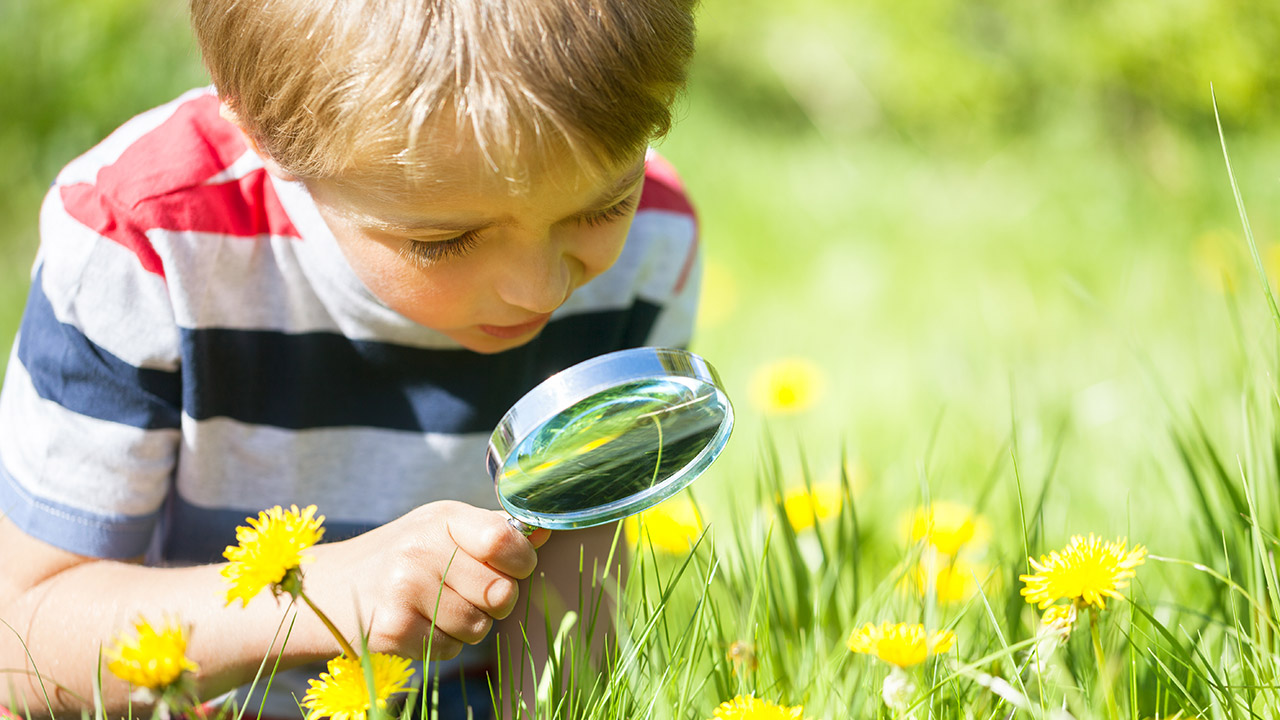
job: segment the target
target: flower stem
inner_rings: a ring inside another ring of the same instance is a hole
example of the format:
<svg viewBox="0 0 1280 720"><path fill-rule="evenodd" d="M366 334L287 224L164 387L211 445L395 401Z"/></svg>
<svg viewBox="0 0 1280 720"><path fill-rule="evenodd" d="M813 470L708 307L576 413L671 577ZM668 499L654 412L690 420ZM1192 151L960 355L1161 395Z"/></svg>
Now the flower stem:
<svg viewBox="0 0 1280 720"><path fill-rule="evenodd" d="M1102 685L1108 709L1112 718L1119 718L1119 710L1112 692L1111 682L1108 673L1106 660L1100 637L1100 620L1098 610L1090 606L1090 633L1098 667L1098 677Z"/></svg>
<svg viewBox="0 0 1280 720"><path fill-rule="evenodd" d="M300 590L298 596L310 607L325 626L337 640L341 647L345 655L352 659L356 659L359 657L349 642L340 632L323 611L308 597L306 593Z"/></svg>

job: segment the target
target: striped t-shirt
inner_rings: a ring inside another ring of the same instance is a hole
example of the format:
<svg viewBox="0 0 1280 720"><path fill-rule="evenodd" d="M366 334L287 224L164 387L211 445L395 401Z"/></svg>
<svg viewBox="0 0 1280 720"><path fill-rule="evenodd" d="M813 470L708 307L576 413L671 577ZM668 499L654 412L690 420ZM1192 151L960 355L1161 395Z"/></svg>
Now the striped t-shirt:
<svg viewBox="0 0 1280 720"><path fill-rule="evenodd" d="M483 460L488 435L508 406L544 378L580 360L629 346L688 344L698 288L696 219L669 165L651 152L641 199L621 257L612 268L575 292L533 342L493 355L477 354L391 310L371 294L349 268L304 186L271 177L235 127L220 118L213 90L201 88L133 119L59 173L43 207L31 292L0 395L0 510L27 533L71 552L103 558L146 557L157 563L216 562L246 517L277 504L317 505L326 518L326 540L348 537L395 518L419 504L446 498L497 507Z"/></svg>

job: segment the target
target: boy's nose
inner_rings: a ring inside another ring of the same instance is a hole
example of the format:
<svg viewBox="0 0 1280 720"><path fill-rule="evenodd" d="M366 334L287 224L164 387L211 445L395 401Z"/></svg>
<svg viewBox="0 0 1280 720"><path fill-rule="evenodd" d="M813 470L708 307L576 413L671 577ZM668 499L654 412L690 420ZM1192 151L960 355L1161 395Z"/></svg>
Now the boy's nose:
<svg viewBox="0 0 1280 720"><path fill-rule="evenodd" d="M572 259L558 251L545 248L541 252L524 254L509 264L505 282L499 289L499 295L507 303L538 314L552 312L564 302L571 292L573 275L570 265Z"/></svg>

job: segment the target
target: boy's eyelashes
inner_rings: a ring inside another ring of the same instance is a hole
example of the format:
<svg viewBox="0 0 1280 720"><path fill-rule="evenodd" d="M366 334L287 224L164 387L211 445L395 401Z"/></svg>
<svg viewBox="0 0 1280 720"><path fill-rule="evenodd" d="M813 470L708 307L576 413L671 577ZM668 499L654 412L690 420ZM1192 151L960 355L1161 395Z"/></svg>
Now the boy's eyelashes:
<svg viewBox="0 0 1280 720"><path fill-rule="evenodd" d="M605 209L578 217L578 221L591 226L601 225L620 220L628 216L633 212L638 201L638 193L634 192L621 201Z"/></svg>
<svg viewBox="0 0 1280 720"><path fill-rule="evenodd" d="M480 240L480 233L476 231L468 231L458 236L447 240L432 241L406 240L401 248L400 255L420 264L430 264L464 255L474 247Z"/></svg>
<svg viewBox="0 0 1280 720"><path fill-rule="evenodd" d="M401 249L401 255L421 264L432 264L464 255L475 247L481 240L482 230L469 230L451 238L436 240L406 240ZM618 221L628 217L633 213L638 200L638 193L634 193L623 200L605 209L578 216L574 221L594 227Z"/></svg>

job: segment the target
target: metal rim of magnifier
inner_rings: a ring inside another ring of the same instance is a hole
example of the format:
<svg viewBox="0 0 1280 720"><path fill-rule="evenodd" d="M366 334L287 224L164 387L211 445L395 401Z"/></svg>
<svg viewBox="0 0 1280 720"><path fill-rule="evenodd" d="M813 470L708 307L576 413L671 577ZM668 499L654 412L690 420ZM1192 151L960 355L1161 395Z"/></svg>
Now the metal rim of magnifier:
<svg viewBox="0 0 1280 720"><path fill-rule="evenodd" d="M716 371L705 359L691 352L675 348L641 347L612 352L584 361L552 376L531 390L511 407L495 428L488 445L486 464L501 506L518 524L512 524L523 532L539 527L562 529L586 527L616 520L647 507L652 493L626 498L578 512L559 513L553 518L532 516L520 508L511 506L498 490L498 482L506 460L512 449L558 414L578 402L610 388L630 382L675 377L686 377L710 384L723 394L724 390ZM708 467L727 442L733 423L733 410L726 397L723 420L711 441L679 474L686 485ZM666 488L669 478L658 485Z"/></svg>

